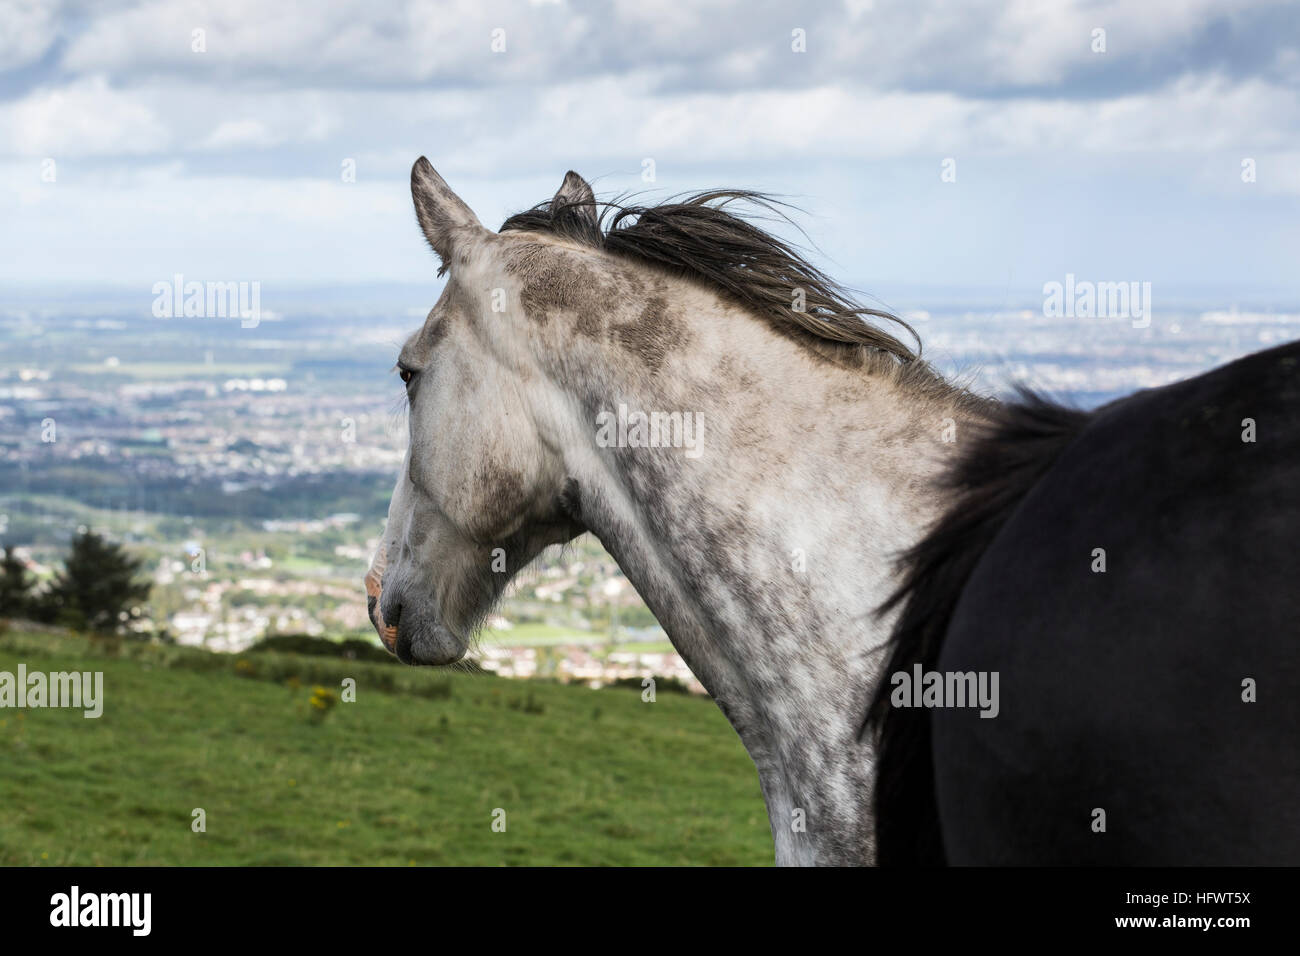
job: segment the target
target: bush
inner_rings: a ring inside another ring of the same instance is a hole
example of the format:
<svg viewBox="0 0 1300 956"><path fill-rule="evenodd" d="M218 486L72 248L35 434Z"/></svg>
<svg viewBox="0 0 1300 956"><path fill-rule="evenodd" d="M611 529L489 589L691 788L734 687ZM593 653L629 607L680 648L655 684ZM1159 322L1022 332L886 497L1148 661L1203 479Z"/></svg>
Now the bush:
<svg viewBox="0 0 1300 956"><path fill-rule="evenodd" d="M355 679L362 693L374 691L438 700L452 699L460 675L447 669L397 666L321 656L270 652L234 655L178 645L77 634L38 625L24 624L21 631L0 629L0 648L21 656L58 654L86 659L117 657L164 669L182 669L201 673L224 672L250 679L282 684L294 690L309 686L338 687L345 678Z"/></svg>
<svg viewBox="0 0 1300 956"><path fill-rule="evenodd" d="M356 638L339 641L303 634L269 635L248 649L249 653L270 652L289 653L309 656L330 657L393 664L398 663L395 657L379 646Z"/></svg>
<svg viewBox="0 0 1300 956"><path fill-rule="evenodd" d="M691 695L692 691L685 683L675 678L665 677L653 677L656 693L663 692ZM643 678L639 677L626 677L616 679L610 682L606 687L626 688L641 691Z"/></svg>

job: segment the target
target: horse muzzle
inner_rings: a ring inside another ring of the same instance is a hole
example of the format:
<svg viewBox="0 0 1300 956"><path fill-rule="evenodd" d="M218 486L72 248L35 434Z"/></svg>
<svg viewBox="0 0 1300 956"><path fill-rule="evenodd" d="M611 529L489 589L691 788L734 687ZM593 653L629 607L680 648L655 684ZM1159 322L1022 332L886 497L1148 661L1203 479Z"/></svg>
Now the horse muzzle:
<svg viewBox="0 0 1300 956"><path fill-rule="evenodd" d="M436 616L417 604L408 607L397 593L385 593L382 584L372 573L367 575L368 606L370 618L386 648L405 664L435 666L453 663L463 658L468 643L436 620Z"/></svg>
<svg viewBox="0 0 1300 956"><path fill-rule="evenodd" d="M388 625L384 620L379 604L382 593L382 583L380 575L372 568L365 576L365 586L367 594L368 615L386 649L391 653L396 653L397 635L397 627Z"/></svg>

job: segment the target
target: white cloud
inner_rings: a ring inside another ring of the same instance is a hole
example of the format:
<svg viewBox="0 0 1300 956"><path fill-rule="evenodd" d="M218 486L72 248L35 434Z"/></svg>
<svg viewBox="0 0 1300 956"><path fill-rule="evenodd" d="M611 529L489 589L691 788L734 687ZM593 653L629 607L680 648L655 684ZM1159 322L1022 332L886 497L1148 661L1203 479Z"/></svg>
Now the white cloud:
<svg viewBox="0 0 1300 956"><path fill-rule="evenodd" d="M1291 91L1260 80L1234 81L1222 76L1187 77L1161 89L1098 100L1043 97L987 100L942 92L880 91L845 85L747 91L661 92L654 73L546 86L536 91L465 90L448 97L410 91L242 90L176 82L136 91L113 90L102 77L83 80L0 106L0 143L12 144L9 155L171 156L220 151L233 162L255 153L281 149L285 175L305 167L334 171L343 157L369 156L371 175L403 177L413 156L423 151L449 169L513 177L583 161L600 173L639 171L643 158L654 158L664 172L685 165L880 159L1071 152L1114 154L1300 149L1300 105Z"/></svg>
<svg viewBox="0 0 1300 956"><path fill-rule="evenodd" d="M203 142L204 148L223 149L246 146L255 147L270 146L273 142L271 134L263 124L255 119L225 121L218 125Z"/></svg>
<svg viewBox="0 0 1300 956"><path fill-rule="evenodd" d="M58 16L59 3L42 0L12 0L0 5L0 72L22 68L38 61L53 45L59 35Z"/></svg>
<svg viewBox="0 0 1300 956"><path fill-rule="evenodd" d="M1283 0L1165 0L1043 3L1038 0L972 0L963 3L884 0L869 5L791 4L777 0L707 0L671 4L629 0L522 5L511 0L409 0L399 3L232 0L149 0L101 10L71 39L61 65L71 73L108 72L116 77L170 75L252 85L272 78L281 86L413 85L434 82L463 87L564 83L583 77L623 74L657 66L668 82L697 89L817 86L842 80L876 88L998 93L1055 86L1139 89L1160 85L1184 72L1219 68L1237 46L1275 44L1296 56L1296 29L1280 37L1271 20L1287 16ZM807 32L807 54L792 53L789 34L797 27ZM505 30L506 51L496 55L489 48L491 30ZM1092 30L1107 31L1107 53L1092 52ZM191 50L192 30L206 31L206 53ZM1269 66L1243 51L1255 70ZM1276 69L1296 69L1282 54Z"/></svg>
<svg viewBox="0 0 1300 956"><path fill-rule="evenodd" d="M1300 194L1297 30L1278 18L1278 3L1205 0L1044 4L1030 0L974 0L968 3L849 0L840 5L723 0L664 5L635 0L521 3L438 0L307 2L128 0L80 8L76 18L33 2L0 9L0 179L18 188L0 206L11 236L0 248L4 274L151 269L180 255L183 271L346 276L423 274L427 257L413 233L405 180L414 156L426 153L489 223L553 192L564 169L577 168L606 192L641 188L641 160L653 157L665 193L722 184L834 193L825 203L842 247L916 263L937 234L952 232L963 251L983 242L985 223L1011 215L1006 241L1015 244L1020 223L1034 222L1034 254L1042 228L1092 214L1086 195L1058 197L1064 168L1112 195L1141 176L1167 184L1166 210L1177 216L1207 195L1227 201L1265 195L1249 215L1273 215ZM1241 157L1258 157L1260 179L1254 192L1229 188ZM937 193L939 161L957 157L960 183ZM40 158L59 159L58 184L40 182ZM889 224L888 240L859 234L866 219ZM790 30L807 30L808 53L790 51ZM1107 53L1091 52L1092 28L1107 29ZM507 53L490 52L490 31L506 30ZM357 183L339 182L342 160L356 160ZM192 51L192 32L205 30L206 53ZM1028 178L1024 206L1007 211Z"/></svg>
<svg viewBox="0 0 1300 956"><path fill-rule="evenodd" d="M219 4L199 0L154 0L129 7L106 11L71 41L62 64L73 72L110 71L120 75L174 74L195 81L245 82L273 76L299 86L369 83L418 83L436 75L453 75L477 66L489 78L491 6L470 0L409 0L400 4L376 4L363 0L338 0L332 4L293 0L270 4L256 0L228 0ZM503 57L496 67L519 65L521 55ZM203 52L194 51L195 30L203 30ZM517 15L507 22L525 31Z"/></svg>
<svg viewBox="0 0 1300 956"><path fill-rule="evenodd" d="M10 144L7 154L24 156L39 156L125 154L157 153L170 145L170 138L164 124L136 95L110 88L104 76L94 76L55 88L42 88L17 101L0 102L0 143Z"/></svg>

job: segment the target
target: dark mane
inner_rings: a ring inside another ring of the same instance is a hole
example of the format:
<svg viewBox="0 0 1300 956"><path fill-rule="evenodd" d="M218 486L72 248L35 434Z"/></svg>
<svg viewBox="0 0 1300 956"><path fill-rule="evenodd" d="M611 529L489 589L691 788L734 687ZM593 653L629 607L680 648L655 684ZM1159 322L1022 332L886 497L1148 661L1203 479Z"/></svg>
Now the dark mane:
<svg viewBox="0 0 1300 956"><path fill-rule="evenodd" d="M1090 419L1088 413L1057 404L1021 388L1017 401L987 406L985 423L967 425L981 430L946 472L941 482L949 497L945 512L920 541L904 554L899 564L903 582L881 608L881 613L902 607L886 648L888 655L862 729L878 741L875 802L878 858L881 865L939 865L945 862L934 792L930 718L928 710L892 707L890 674L909 673L918 662L926 672L936 669L945 634L962 593L979 560L1018 505Z"/></svg>
<svg viewBox="0 0 1300 956"><path fill-rule="evenodd" d="M787 327L792 323L821 340L866 348L891 357L904 365L920 364L920 338L904 320L886 311L864 307L854 302L849 292L809 262L794 247L727 208L736 202L789 221L781 203L760 193L744 190L711 190L653 206L604 204L599 218L584 214L582 205L547 202L507 218L500 231L527 231L552 235L621 256L661 266L709 284L770 321ZM906 329L916 343L916 349L870 322L871 318ZM804 310L793 309L795 290L804 291Z"/></svg>

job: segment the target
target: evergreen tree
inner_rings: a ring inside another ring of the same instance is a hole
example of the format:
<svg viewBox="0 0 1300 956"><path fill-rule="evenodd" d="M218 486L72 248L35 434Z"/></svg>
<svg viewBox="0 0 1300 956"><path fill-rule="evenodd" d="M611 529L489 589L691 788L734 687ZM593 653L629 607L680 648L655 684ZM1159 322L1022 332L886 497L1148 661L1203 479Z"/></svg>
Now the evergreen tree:
<svg viewBox="0 0 1300 956"><path fill-rule="evenodd" d="M25 566L10 547L5 549L0 560L0 617L15 617L20 618L28 616L32 603L31 591L32 583Z"/></svg>
<svg viewBox="0 0 1300 956"><path fill-rule="evenodd" d="M136 578L142 562L129 556L121 547L92 532L85 532L74 538L64 569L56 578L48 593L47 603L54 619L62 624L102 632L114 632L121 629L124 616L134 616L132 608L148 599L151 583Z"/></svg>

